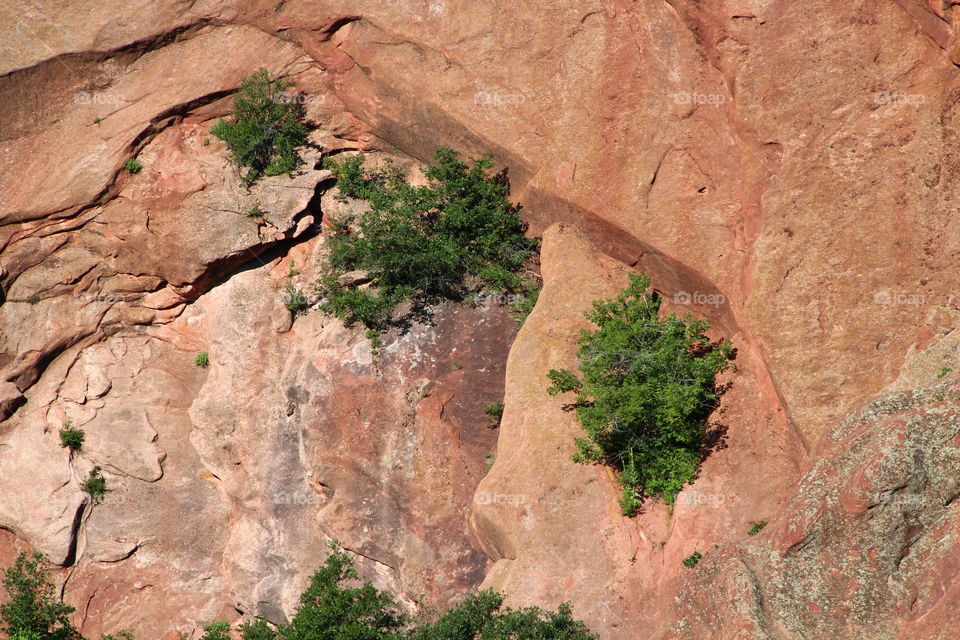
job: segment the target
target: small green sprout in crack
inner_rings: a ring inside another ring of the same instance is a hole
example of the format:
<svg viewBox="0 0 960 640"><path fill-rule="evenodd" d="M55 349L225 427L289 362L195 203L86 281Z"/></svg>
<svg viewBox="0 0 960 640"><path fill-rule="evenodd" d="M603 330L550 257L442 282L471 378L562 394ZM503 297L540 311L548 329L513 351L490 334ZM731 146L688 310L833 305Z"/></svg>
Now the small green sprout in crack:
<svg viewBox="0 0 960 640"><path fill-rule="evenodd" d="M751 528L747 533L747 535L754 536L758 534L767 524L766 520L761 521L753 523Z"/></svg>

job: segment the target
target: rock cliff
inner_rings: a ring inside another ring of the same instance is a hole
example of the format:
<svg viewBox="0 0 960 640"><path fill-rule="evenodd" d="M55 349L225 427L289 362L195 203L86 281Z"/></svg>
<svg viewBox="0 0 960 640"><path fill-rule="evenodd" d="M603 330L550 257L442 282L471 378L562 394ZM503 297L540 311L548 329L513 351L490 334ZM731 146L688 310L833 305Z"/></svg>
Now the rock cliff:
<svg viewBox="0 0 960 640"><path fill-rule="evenodd" d="M601 638L948 638L957 615L956 390L957 340L959 233L955 221L960 183L958 11L952 3L747 0L579 0L555 4L452 0L160 0L147 4L39 0L0 8L0 473L0 561L30 547L50 555L84 634L129 629L141 637L193 636L213 618L284 620L331 538L358 554L361 570L412 609L446 606L479 585L503 589L512 604L556 605L566 600ZM390 153L406 165L426 160L438 145L497 156L534 235L542 236L543 293L520 332L502 305L445 304L374 354L362 332L314 310L293 318L280 299L287 281L307 291L325 242L323 224L339 207L319 153L353 149ZM547 369L575 364L577 334L591 300L616 293L631 270L646 272L671 309L699 314L738 348L737 366L711 422L727 435L673 508L655 503L633 519L620 517L610 471L571 463L576 418L545 392ZM242 188L210 126L225 113L242 78L261 66L294 82L316 127L301 171ZM97 464L112 488L102 505L90 505L79 484ZM57 430L69 420L88 434L82 454L60 448ZM491 429L482 407L503 397L506 407L500 429ZM680 564L695 549L705 556L694 570ZM138 175L122 170L133 155L144 164ZM208 368L193 364L200 351L210 354Z"/></svg>

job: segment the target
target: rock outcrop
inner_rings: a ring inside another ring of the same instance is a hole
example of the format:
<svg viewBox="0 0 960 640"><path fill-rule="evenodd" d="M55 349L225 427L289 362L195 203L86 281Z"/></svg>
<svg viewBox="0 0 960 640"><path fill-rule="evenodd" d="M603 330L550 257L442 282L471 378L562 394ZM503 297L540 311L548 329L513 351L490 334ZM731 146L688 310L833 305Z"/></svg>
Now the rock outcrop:
<svg viewBox="0 0 960 640"><path fill-rule="evenodd" d="M958 158L957 9L951 3L721 0L537 3L367 0L156 1L147 5L37 1L0 10L0 420L0 561L33 547L57 562L84 634L128 628L142 637L191 635L212 618L256 615L281 621L333 537L358 554L364 574L398 594L406 606L443 606L480 584L507 590L511 603L555 606L566 599L604 640L626 637L945 637L959 607L955 586L954 389L955 348ZM446 305L374 354L363 334L315 311L293 318L279 300L287 281L308 293L324 243L322 220L336 207L319 151L378 150L424 161L439 144L498 157L534 234L543 236L544 294L519 335L503 307ZM590 300L615 293L630 269L646 272L673 309L701 314L738 348L737 367L712 423L727 436L673 509L654 504L633 520L617 515L615 482L607 470L570 462L576 419L543 392L546 369L574 364L577 334ZM299 173L242 190L209 126L226 112L241 78L260 67L293 80L316 127ZM78 486L96 464L103 467L110 489L103 505L91 506ZM82 454L60 448L56 431L69 419L89 435ZM481 406L505 396L506 408L499 432L489 428ZM705 555L694 571L680 563L696 549ZM770 521L757 538L745 536L752 522ZM133 155L144 165L139 175L122 169ZM209 368L192 362L199 351L209 352Z"/></svg>

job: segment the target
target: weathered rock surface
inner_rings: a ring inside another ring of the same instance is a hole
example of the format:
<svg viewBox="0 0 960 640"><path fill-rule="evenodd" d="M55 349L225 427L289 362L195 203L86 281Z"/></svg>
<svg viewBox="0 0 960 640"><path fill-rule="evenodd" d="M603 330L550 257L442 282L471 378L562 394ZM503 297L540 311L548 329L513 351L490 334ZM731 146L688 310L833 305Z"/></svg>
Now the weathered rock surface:
<svg viewBox="0 0 960 640"><path fill-rule="evenodd" d="M613 296L625 286L629 267L603 254L574 225L553 225L544 234L541 257L544 287L534 311L526 321L511 350L506 379L507 393L496 462L474 495L473 523L495 563L484 584L514 594L516 603L555 607L566 600L574 603L576 613L604 637L647 637L663 623L662 612L686 572L680 561L698 548L741 538L753 520L777 513L792 493L805 455L801 443L782 416L770 411L773 390L760 380L762 371L736 335L738 372L729 379L733 384L714 416L715 428L726 430L725 447L714 451L707 460L695 484L682 491L673 509L654 504L636 519L621 517L617 500L620 494L608 468L574 464L574 440L581 432L574 414L562 408L572 398L548 397L546 372L553 368L569 368L575 364L578 334L590 324L582 315L596 298Z"/></svg>
<svg viewBox="0 0 960 640"><path fill-rule="evenodd" d="M515 604L572 604L606 640L624 637L944 637L957 610L952 530L957 529L950 495L952 388L934 381L940 368L958 362L951 343L957 294L957 9L949 3L707 0L643 3L579 0L559 6L502 2L344 0L265 2L159 0L148 5L38 1L0 9L0 448L1 559L31 545L59 562L86 634L128 627L144 636L194 634L201 623L241 611L281 620L332 536L365 557L363 570L406 600L442 604L480 583L506 589ZM486 428L481 405L496 400L513 325L500 309L438 308L436 324L391 337L377 359L359 333L312 313L294 320L277 300L293 261L301 289L313 278L327 175L313 150L296 178L268 179L249 194L238 187L220 143L206 132L244 76L260 66L293 78L318 129L311 140L327 149L395 149L423 160L440 144L498 155L535 234L543 233L546 289L511 351L503 425L495 464L475 494L497 434ZM738 369L713 421L727 427L728 447L714 452L672 512L655 504L634 521L617 516L615 483L604 469L570 463L574 418L542 392L546 369L574 364L575 337L590 299L615 292L628 268L646 271L675 309L696 311L738 346ZM113 492L92 510L77 487L95 463L103 466ZM88 432L87 448L73 458L58 446L57 430L68 418ZM694 573L679 563L696 548L706 556ZM865 507L864 495L894 490L893 499ZM121 170L132 155L145 165L137 176ZM760 519L771 523L757 539L743 536ZM211 353L209 370L191 364L200 349ZM263 219L245 216L259 203Z"/></svg>
<svg viewBox="0 0 960 640"><path fill-rule="evenodd" d="M960 333L955 329L938 340L936 349L921 349L910 358L903 377L873 401L841 421L822 442L817 457L784 510L755 539L724 546L706 556L675 602L676 621L663 638L804 638L815 630L816 637L873 638L951 638L960 601L957 582L960 517L956 499L960 492L956 471L960 462L960 417L957 410L960 387L955 376L935 373L947 362L956 363ZM916 372L926 370L925 386L916 388Z"/></svg>

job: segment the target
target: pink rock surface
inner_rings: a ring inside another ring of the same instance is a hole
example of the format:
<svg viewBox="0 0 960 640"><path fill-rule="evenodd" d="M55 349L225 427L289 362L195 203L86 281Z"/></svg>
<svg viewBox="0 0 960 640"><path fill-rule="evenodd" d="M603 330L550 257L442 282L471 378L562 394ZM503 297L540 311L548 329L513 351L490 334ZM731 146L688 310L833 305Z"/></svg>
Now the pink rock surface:
<svg viewBox="0 0 960 640"><path fill-rule="evenodd" d="M0 418L0 477L31 479L0 490L1 559L28 545L69 566L59 574L86 634L129 627L143 636L195 635L200 624L241 611L282 620L333 536L361 555L362 570L407 603L446 604L480 583L507 590L511 603L555 606L566 598L602 637L947 637L957 610L953 540L956 524L950 486L952 408L935 397L941 367L955 367L957 143L957 7L935 2L852 3L739 0L538 3L367 0L117 3L39 2L0 8ZM318 128L311 140L327 149L394 150L424 161L439 144L497 154L534 234L545 233L542 300L517 338L502 308L438 308L437 324L392 337L377 360L360 334L313 312L294 321L277 300L293 259L302 289L316 274L319 218L335 208L313 150L297 177L268 179L248 193L238 186L220 143L206 132L243 76L261 66L294 79ZM712 454L673 511L656 504L632 521L618 516L610 472L569 462L576 422L541 390L547 368L574 365L576 333L591 299L615 293L629 269L645 271L675 310L693 310L738 347L738 369L713 421L728 427L728 447ZM90 510L78 485L95 463L105 467L110 500ZM498 443L479 407L498 398L508 349L506 411ZM88 432L87 450L72 457L59 447L57 431L68 417ZM874 491L900 496L896 481L917 489L922 505L870 504ZM679 562L697 548L706 556L693 573ZM269 212L260 223L242 215L258 201ZM145 166L136 176L120 168L134 154ZM759 519L771 523L756 540L744 532ZM209 370L191 364L199 350L210 351Z"/></svg>

